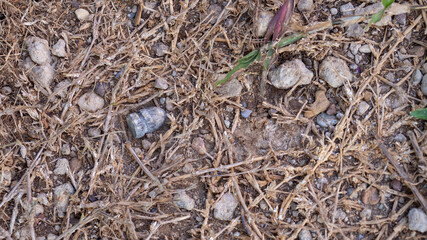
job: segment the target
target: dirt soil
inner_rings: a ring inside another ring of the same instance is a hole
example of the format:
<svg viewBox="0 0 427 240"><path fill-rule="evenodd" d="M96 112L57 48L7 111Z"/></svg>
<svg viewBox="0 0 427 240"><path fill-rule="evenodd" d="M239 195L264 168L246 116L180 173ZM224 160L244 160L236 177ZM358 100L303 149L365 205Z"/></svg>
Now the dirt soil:
<svg viewBox="0 0 427 240"><path fill-rule="evenodd" d="M215 86L218 76L227 73L242 56L262 46L263 38L255 36L260 10L275 13L282 4L280 0L186 0L118 1L112 0L82 1L56 0L0 0L0 239L391 239L426 239L426 234L409 229L408 214L413 207L423 209L423 196L427 196L426 159L427 141L424 121L413 118L409 113L427 105L420 82L414 84L413 77L417 69L424 73L427 16L419 11L393 17L387 26L372 26L360 37L347 36L348 27L338 26L317 32L276 52L275 66L294 59L301 59L314 76L310 84L285 90L276 88L267 81L264 94L261 89L262 67L257 63L233 76L243 88L231 97L224 96ZM54 79L45 87L39 84L23 65L29 54L25 40L34 36L46 40L51 50L60 38L66 42L66 57L51 56L50 63L55 70ZM348 1L315 0L311 10L302 12L296 6L291 25L297 29L312 23L342 17L340 6L351 3L354 7L378 1ZM163 126L139 139L133 137L126 123L126 115L152 105L166 109L167 119ZM352 71L354 80L334 89L319 77L319 65L328 55L343 59ZM329 104L325 112L337 120L323 127L317 116L307 116L319 90L323 91ZM230 192L237 204L228 220L219 220L217 214L221 198ZM79 104L82 95L94 91L103 105L93 111L85 109ZM177 203L177 197L184 192L189 196L187 209ZM351 52L357 44L370 46L370 53ZM81 8L91 13L86 19L78 20L75 11ZM414 5L427 3L422 1L404 1ZM140 25L134 26L140 10ZM360 109L361 102L368 104L366 109ZM59 193L62 184L66 192Z"/></svg>

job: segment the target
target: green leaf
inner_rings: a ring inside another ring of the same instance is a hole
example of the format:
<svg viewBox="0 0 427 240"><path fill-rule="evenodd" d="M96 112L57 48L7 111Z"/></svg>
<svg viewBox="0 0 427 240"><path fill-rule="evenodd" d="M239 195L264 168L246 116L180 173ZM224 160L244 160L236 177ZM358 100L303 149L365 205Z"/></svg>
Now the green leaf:
<svg viewBox="0 0 427 240"><path fill-rule="evenodd" d="M385 9L386 9L395 1L393 0L382 0L382 3Z"/></svg>
<svg viewBox="0 0 427 240"><path fill-rule="evenodd" d="M298 41L299 40L307 36L307 34L305 33L297 33L281 39L277 45L277 49L278 48L284 47Z"/></svg>
<svg viewBox="0 0 427 240"><path fill-rule="evenodd" d="M259 60L261 56L261 51L258 49L257 49L244 56L244 57L239 60L238 59L238 64L229 72L227 74L224 79L220 80L215 83L215 86L217 86L226 82L232 77L232 75L241 69L245 69L251 65L251 64L257 60Z"/></svg>
<svg viewBox="0 0 427 240"><path fill-rule="evenodd" d="M410 114L414 117L420 119L427 120L427 108L423 108L425 109L419 109L411 112Z"/></svg>
<svg viewBox="0 0 427 240"><path fill-rule="evenodd" d="M368 25L365 30L366 30L374 23L376 23L380 21L385 12L385 9L382 9L382 10L372 15L372 17Z"/></svg>

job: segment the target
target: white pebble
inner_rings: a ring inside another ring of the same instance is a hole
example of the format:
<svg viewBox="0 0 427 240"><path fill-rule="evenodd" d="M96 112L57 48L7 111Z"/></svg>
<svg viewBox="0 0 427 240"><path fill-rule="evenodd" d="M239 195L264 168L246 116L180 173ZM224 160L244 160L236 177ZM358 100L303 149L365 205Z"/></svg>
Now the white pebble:
<svg viewBox="0 0 427 240"><path fill-rule="evenodd" d="M79 8L81 9L77 9L75 12L76 16L80 21L84 21L89 19L89 17L90 13L85 9Z"/></svg>

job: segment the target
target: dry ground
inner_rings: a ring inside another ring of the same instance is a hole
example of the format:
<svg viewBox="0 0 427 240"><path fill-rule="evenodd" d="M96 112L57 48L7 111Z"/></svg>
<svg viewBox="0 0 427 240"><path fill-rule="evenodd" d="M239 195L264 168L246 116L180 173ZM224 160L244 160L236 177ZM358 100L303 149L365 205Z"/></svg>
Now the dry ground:
<svg viewBox="0 0 427 240"><path fill-rule="evenodd" d="M303 229L310 230L313 239L425 239L421 233L409 230L405 221L410 208L423 208L413 193L414 186L423 195L427 195L424 153L427 149L425 122L410 117L409 112L427 105L419 87L411 84L411 74L425 62L425 55L408 57L411 71L407 72L396 55L403 50L426 45L426 19L418 12L407 15L407 24L372 28L360 39L345 37L343 28L339 27L314 34L282 50L276 63L296 58L304 59L308 68L316 73L311 85L281 91L267 84L265 96L261 96L259 85L261 67L256 65L237 77L244 87L240 97L225 98L215 93L216 74L226 73L241 56L261 46L262 40L254 37L254 21L259 9L276 11L281 2L275 0L199 1L146 1L140 25L135 28L129 15L135 1L0 0L0 87L11 87L12 93L0 95L0 170L12 172L11 184L0 182L0 238L16 239L16 232L28 232L27 238L46 236L50 233L69 239L296 239ZM43 95L18 65L28 56L23 42L30 36L37 36L47 40L51 46L61 38L67 38L67 58L54 58L56 74L52 89L58 83L67 79L72 82L63 98ZM333 89L317 77L318 64L325 56L332 55L345 59L349 65L354 61L346 57L346 47L353 42L370 44L377 52L366 55L355 76L357 80L345 87ZM141 139L133 139L125 123L126 114L147 106L165 106L161 98L167 98L169 119L161 129ZM317 89L324 89L328 98L344 116L334 128L327 129L316 126L315 118L305 118L303 113L314 100ZM302 25L328 19L330 7L338 7L349 1L315 0L314 10L308 13L295 12L293 21ZM83 111L75 104L81 95L94 89L98 83L108 83L104 109L93 113ZM70 201L64 218L59 217L54 207L53 188L71 180L77 188ZM230 191L239 202L232 221L218 221L213 216L213 209L218 199ZM172 201L174 194L183 189L196 201L192 211L177 208ZM380 148L380 141L416 183L411 188ZM67 176L56 176L53 172L58 158L65 158L77 165ZM35 196L45 192L49 201L42 214L34 215ZM88 9L95 17L86 23L78 21L74 13L77 7ZM192 145L192 140L200 136L205 143L208 155L201 155ZM358 103L365 98L371 107L363 117L356 114ZM170 85L166 91L153 88L154 79L164 77ZM156 55L156 43L168 45L170 50L162 58ZM137 158L160 181L160 185L141 170ZM89 127L102 129L101 137L88 137ZM246 120L239 115L245 107L254 111ZM64 144L70 144L72 153L66 155L61 151ZM219 12L208 12L209 6L216 4L221 8ZM397 81L386 80L385 75L391 71ZM399 133L407 137L401 142L394 140ZM366 209L371 210L370 217L360 213ZM351 1L356 6L366 1Z"/></svg>

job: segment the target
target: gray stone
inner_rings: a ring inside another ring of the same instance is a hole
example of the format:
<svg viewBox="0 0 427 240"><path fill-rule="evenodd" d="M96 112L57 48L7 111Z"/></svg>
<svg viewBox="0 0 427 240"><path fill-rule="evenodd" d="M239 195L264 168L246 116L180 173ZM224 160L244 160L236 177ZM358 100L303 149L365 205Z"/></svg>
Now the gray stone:
<svg viewBox="0 0 427 240"><path fill-rule="evenodd" d="M165 55L169 51L169 47L166 45L162 43L158 43L154 45L154 49L155 49L156 56L161 57Z"/></svg>
<svg viewBox="0 0 427 240"><path fill-rule="evenodd" d="M396 141L399 142L403 143L403 142L407 141L406 136L401 133L400 133L396 135L395 138Z"/></svg>
<svg viewBox="0 0 427 240"><path fill-rule="evenodd" d="M145 139L143 140L142 140L141 144L143 149L145 150L149 150L151 146L151 142Z"/></svg>
<svg viewBox="0 0 427 240"><path fill-rule="evenodd" d="M31 80L37 85L46 90L50 91L50 85L54 79L55 71L53 67L49 65L43 65L41 66L34 66L31 70L29 75Z"/></svg>
<svg viewBox="0 0 427 240"><path fill-rule="evenodd" d="M350 25L347 30L346 33L348 37L360 38L361 37L364 35L364 29L359 24L355 23L355 24Z"/></svg>
<svg viewBox="0 0 427 240"><path fill-rule="evenodd" d="M316 122L320 127L324 127L325 128L335 126L338 122L337 118L334 116L328 115L325 113L320 113L316 118Z"/></svg>
<svg viewBox="0 0 427 240"><path fill-rule="evenodd" d="M359 49L359 52L364 53L371 53L371 50L369 45L368 44L364 44L366 45L362 45Z"/></svg>
<svg viewBox="0 0 427 240"><path fill-rule="evenodd" d="M427 231L427 216L423 210L418 208L414 208L410 210L408 216L408 221L409 229L412 230L414 230L423 233Z"/></svg>
<svg viewBox="0 0 427 240"><path fill-rule="evenodd" d="M91 137L99 137L101 134L101 130L98 128L89 128L88 131L88 136Z"/></svg>
<svg viewBox="0 0 427 240"><path fill-rule="evenodd" d="M418 85L421 81L423 77L423 76L420 70L419 69L415 69L415 71L413 73L411 78L413 86L414 85Z"/></svg>
<svg viewBox="0 0 427 240"><path fill-rule="evenodd" d="M195 203L194 199L193 199L184 192L180 192L176 194L175 195L173 201L173 202L177 207L185 209L189 211L193 209L195 205Z"/></svg>
<svg viewBox="0 0 427 240"><path fill-rule="evenodd" d="M349 47L350 50L353 55L357 55L359 50L361 46L361 44L355 43L351 43Z"/></svg>
<svg viewBox="0 0 427 240"><path fill-rule="evenodd" d="M309 230L305 229L302 229L298 235L298 239L301 240L312 240L311 234Z"/></svg>
<svg viewBox="0 0 427 240"><path fill-rule="evenodd" d="M406 14L398 14L400 15L396 15L394 18L397 23L401 25L406 25Z"/></svg>
<svg viewBox="0 0 427 240"><path fill-rule="evenodd" d="M87 93L86 93L80 97L77 103L83 111L84 110L90 112L95 112L103 108L104 106L104 99L95 93L93 92L89 92Z"/></svg>
<svg viewBox="0 0 427 240"><path fill-rule="evenodd" d="M314 75L313 72L306 68L306 67L302 61L298 59L293 59L295 60L285 62L277 68L271 71L269 75L270 80L273 86L280 89L287 89L292 87L299 82L300 85L306 85L310 83Z"/></svg>
<svg viewBox="0 0 427 240"><path fill-rule="evenodd" d="M63 158L57 160L55 169L54 170L54 174L59 175L63 175L67 173L69 168L69 164L67 159Z"/></svg>
<svg viewBox="0 0 427 240"><path fill-rule="evenodd" d="M39 193L37 196L37 202L42 204L43 205L47 206L49 203L47 196L45 193Z"/></svg>
<svg viewBox="0 0 427 240"><path fill-rule="evenodd" d="M266 11L261 11L261 12L258 17L257 21L257 25L256 36L259 37L263 37L265 34L267 30L268 26L274 15L273 13Z"/></svg>
<svg viewBox="0 0 427 240"><path fill-rule="evenodd" d="M214 208L214 217L219 220L223 220L228 221L232 220L234 214L234 210L238 207L238 202L234 197L232 193L227 193L222 196L222 197L217 203Z"/></svg>
<svg viewBox="0 0 427 240"><path fill-rule="evenodd" d="M421 90L423 94L427 96L427 74L425 74L422 80L421 85Z"/></svg>
<svg viewBox="0 0 427 240"><path fill-rule="evenodd" d="M210 19L210 24L215 24L217 20L219 15L220 15L222 11L222 7L217 4L213 4L209 6L207 11L209 15L210 13L211 15Z"/></svg>
<svg viewBox="0 0 427 240"><path fill-rule="evenodd" d="M66 51L66 43L63 39L59 39L57 43L56 44L52 46L52 54L58 57L65 57L67 56Z"/></svg>
<svg viewBox="0 0 427 240"><path fill-rule="evenodd" d="M313 7L313 0L300 0L297 5L298 10L303 12L304 11L310 11Z"/></svg>
<svg viewBox="0 0 427 240"><path fill-rule="evenodd" d="M65 216L65 213L69 203L69 199L70 195L74 193L75 191L73 187L70 183L68 183L58 186L54 189L54 195L55 207L58 213L58 216L62 218L63 217Z"/></svg>
<svg viewBox="0 0 427 240"><path fill-rule="evenodd" d="M80 8L75 11L75 13L77 18L81 21L85 21L89 19L89 17L90 13L85 9Z"/></svg>
<svg viewBox="0 0 427 240"><path fill-rule="evenodd" d="M167 81L165 80L167 79L162 78L158 78L155 80L154 87L156 88L165 90L168 89L168 85L169 86Z"/></svg>
<svg viewBox="0 0 427 240"><path fill-rule="evenodd" d="M64 87L70 85L71 83L71 81L69 80L65 80L60 82L54 87L54 92L59 91L56 95L62 98L65 98L67 94L67 87ZM61 90L58 89L63 89Z"/></svg>
<svg viewBox="0 0 427 240"><path fill-rule="evenodd" d="M107 92L109 91L110 85L108 82L97 82L95 85L94 92L99 95L99 96L104 97Z"/></svg>
<svg viewBox="0 0 427 240"><path fill-rule="evenodd" d="M0 187L8 187L11 183L12 177L12 173L9 167L2 167L4 168L0 168Z"/></svg>
<svg viewBox="0 0 427 240"><path fill-rule="evenodd" d="M252 112L252 110L246 109L241 112L241 116L246 119L247 118L249 118Z"/></svg>
<svg viewBox="0 0 427 240"><path fill-rule="evenodd" d="M349 68L344 60L334 57L328 56L330 57L325 58L320 65L319 70L319 77L327 82L331 87L336 88L341 86L346 82L350 82L352 78L352 75Z"/></svg>
<svg viewBox="0 0 427 240"><path fill-rule="evenodd" d="M372 211L371 209L366 208L364 209L360 212L360 216L361 218L367 220L365 219L369 219L371 217Z"/></svg>
<svg viewBox="0 0 427 240"><path fill-rule="evenodd" d="M236 79L233 79L231 80L219 87L215 90L218 94L227 97L233 97L238 96L240 95L243 88L240 82ZM221 77L225 77L225 75L219 77L219 80L223 78Z"/></svg>
<svg viewBox="0 0 427 240"><path fill-rule="evenodd" d="M427 74L427 63L424 63L422 66L423 73L426 74Z"/></svg>
<svg viewBox="0 0 427 240"><path fill-rule="evenodd" d="M370 107L370 106L367 102L363 101L361 101L358 106L357 110L357 114L360 116L364 115L366 112Z"/></svg>
<svg viewBox="0 0 427 240"><path fill-rule="evenodd" d="M70 145L68 143L64 143L62 146L62 154L65 155L70 155L71 153Z"/></svg>
<svg viewBox="0 0 427 240"><path fill-rule="evenodd" d="M334 15L338 14L338 9L334 8L331 8L330 11L332 15Z"/></svg>
<svg viewBox="0 0 427 240"><path fill-rule="evenodd" d="M12 92L12 88L8 87L10 86L5 86L3 87L2 87L0 92L5 95L10 95Z"/></svg>
<svg viewBox="0 0 427 240"><path fill-rule="evenodd" d="M43 39L36 37L29 37L25 42L26 45L28 49L29 54L33 62L34 62L40 65L49 64L51 59L48 42L44 39Z"/></svg>
<svg viewBox="0 0 427 240"><path fill-rule="evenodd" d="M345 4L341 6L340 5L340 10L343 16L347 16L355 14L354 13L355 8L354 7L350 1L349 3Z"/></svg>

